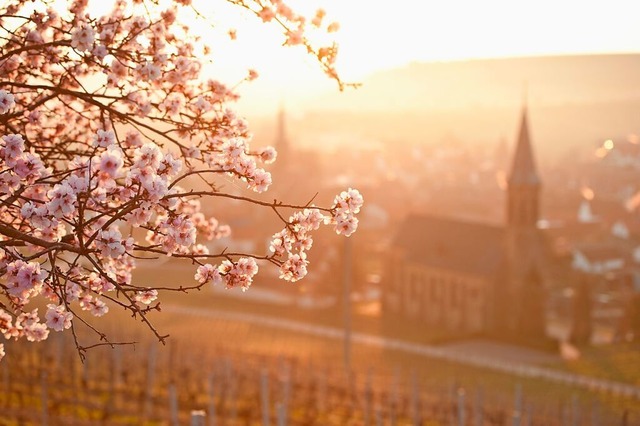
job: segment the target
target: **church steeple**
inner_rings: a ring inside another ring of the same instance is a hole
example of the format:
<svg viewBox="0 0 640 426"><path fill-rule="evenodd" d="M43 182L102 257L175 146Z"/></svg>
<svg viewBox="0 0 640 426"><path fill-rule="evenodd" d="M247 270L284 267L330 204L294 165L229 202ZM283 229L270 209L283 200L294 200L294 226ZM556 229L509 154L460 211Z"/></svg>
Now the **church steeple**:
<svg viewBox="0 0 640 426"><path fill-rule="evenodd" d="M538 175L532 150L528 125L527 106L523 107L521 122L516 148L511 170L508 179L509 186L515 185L540 186L540 180Z"/></svg>
<svg viewBox="0 0 640 426"><path fill-rule="evenodd" d="M515 228L535 228L539 217L539 193L541 184L536 167L531 142L528 123L528 112L525 104L523 108L521 122L518 134L516 147L512 165L508 178L507 217L507 226Z"/></svg>

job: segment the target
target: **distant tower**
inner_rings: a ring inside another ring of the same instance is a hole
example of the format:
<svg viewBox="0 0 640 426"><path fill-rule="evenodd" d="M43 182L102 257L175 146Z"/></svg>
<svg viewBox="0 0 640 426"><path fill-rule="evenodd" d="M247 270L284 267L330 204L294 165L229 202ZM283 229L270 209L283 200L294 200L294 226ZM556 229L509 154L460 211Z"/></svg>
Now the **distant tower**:
<svg viewBox="0 0 640 426"><path fill-rule="evenodd" d="M514 157L511 170L508 177L507 204L507 224L508 228L525 229L535 229L539 218L539 195L541 187L541 183L538 175L532 150L528 125L527 109L525 105L523 109L521 123Z"/></svg>
<svg viewBox="0 0 640 426"><path fill-rule="evenodd" d="M525 104L523 111L511 168L507 181L507 202L506 245L508 262L506 286L499 290L498 296L502 303L502 318L509 332L524 337L532 338L545 337L544 305L546 300L542 267L544 263L544 243L537 227L539 216L539 198L541 183L535 164L528 125L528 112Z"/></svg>

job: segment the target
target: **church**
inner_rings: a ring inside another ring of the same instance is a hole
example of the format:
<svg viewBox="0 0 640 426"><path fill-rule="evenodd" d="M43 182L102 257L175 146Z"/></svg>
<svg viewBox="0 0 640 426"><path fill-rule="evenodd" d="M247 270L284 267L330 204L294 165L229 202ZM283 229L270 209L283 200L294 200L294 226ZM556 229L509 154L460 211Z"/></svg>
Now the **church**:
<svg viewBox="0 0 640 426"><path fill-rule="evenodd" d="M462 334L483 334L540 338L545 337L545 316L551 251L538 227L541 181L536 167L529 132L527 111L524 107L507 185L506 202L506 223L502 226L423 215L410 215L400 225L390 247L383 294L383 309L386 314L406 317L431 327Z"/></svg>

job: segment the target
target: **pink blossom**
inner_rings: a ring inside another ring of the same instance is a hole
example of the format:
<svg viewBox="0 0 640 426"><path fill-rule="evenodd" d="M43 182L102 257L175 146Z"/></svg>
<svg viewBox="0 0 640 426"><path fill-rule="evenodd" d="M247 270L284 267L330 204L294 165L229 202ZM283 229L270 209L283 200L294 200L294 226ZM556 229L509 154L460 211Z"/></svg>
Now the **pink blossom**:
<svg viewBox="0 0 640 426"><path fill-rule="evenodd" d="M102 256L109 258L116 258L122 256L125 252L125 248L122 242L122 236L120 232L117 228L112 227L112 228L105 230L100 230L95 241L96 248L100 251Z"/></svg>
<svg viewBox="0 0 640 426"><path fill-rule="evenodd" d="M21 214L25 219L29 219L31 224L36 228L42 230L51 227L58 220L50 218L47 206L44 205L37 207L31 202L26 202L21 209Z"/></svg>
<svg viewBox="0 0 640 426"><path fill-rule="evenodd" d="M174 177L182 170L183 162L179 158L175 158L174 154L170 152L165 155L160 164L158 168L158 173L165 174L169 177Z"/></svg>
<svg viewBox="0 0 640 426"><path fill-rule="evenodd" d="M0 193L9 193L13 194L20 186L22 180L16 175L10 171L6 171L0 175Z"/></svg>
<svg viewBox="0 0 640 426"><path fill-rule="evenodd" d="M153 174L151 180L142 183L147 193L149 200L156 203L160 201L168 192L168 183L166 179L160 176Z"/></svg>
<svg viewBox="0 0 640 426"><path fill-rule="evenodd" d="M102 45L97 45L92 49L92 54L101 61L105 58L108 53L106 46Z"/></svg>
<svg viewBox="0 0 640 426"><path fill-rule="evenodd" d="M250 177L255 174L256 170L256 165L255 160L247 156L242 156L238 157L234 163L232 163L232 170L242 177L246 178Z"/></svg>
<svg viewBox="0 0 640 426"><path fill-rule="evenodd" d="M210 253L208 247L202 244L197 244L193 246L192 247L191 252L192 254L201 256L203 255L207 255Z"/></svg>
<svg viewBox="0 0 640 426"><path fill-rule="evenodd" d="M15 105L14 96L10 93L3 89L1 89L0 92L0 114L4 114Z"/></svg>
<svg viewBox="0 0 640 426"><path fill-rule="evenodd" d="M313 239L311 235L304 232L297 234L297 235L295 240L291 242L291 250L300 253L310 250L313 244Z"/></svg>
<svg viewBox="0 0 640 426"><path fill-rule="evenodd" d="M194 146L190 146L192 147L188 147L185 151L185 157L194 159L198 159L202 157L200 149Z"/></svg>
<svg viewBox="0 0 640 426"><path fill-rule="evenodd" d="M67 183L55 185L53 189L49 191L47 195L50 200L47 205L47 209L50 214L57 218L70 215L75 210L76 196L74 191Z"/></svg>
<svg viewBox="0 0 640 426"><path fill-rule="evenodd" d="M164 232L165 235L162 238L162 243L167 251L174 251L179 246L187 247L195 243L196 235L197 231L192 221L185 216L178 216L174 218L161 221L160 227Z"/></svg>
<svg viewBox="0 0 640 426"><path fill-rule="evenodd" d="M257 273L258 269L254 259L250 258L241 258L235 263L228 260L223 261L219 268L220 271L223 276L223 280L227 288L240 287L245 291L251 286L254 275Z"/></svg>
<svg viewBox="0 0 640 426"><path fill-rule="evenodd" d="M65 287L65 300L69 303L74 301L79 300L82 292L82 289L78 283L72 281L68 281Z"/></svg>
<svg viewBox="0 0 640 426"><path fill-rule="evenodd" d="M80 305L83 310L88 311L94 316L100 317L108 313L109 309L105 302L94 296L87 295L80 300Z"/></svg>
<svg viewBox="0 0 640 426"><path fill-rule="evenodd" d="M47 339L49 334L49 330L46 324L41 323L37 322L31 322L33 323L23 325L23 331L25 336L28 341L33 342L39 342Z"/></svg>
<svg viewBox="0 0 640 426"><path fill-rule="evenodd" d="M338 211L340 213L346 212L350 212L356 215L360 210L360 208L363 204L363 198L361 194L355 189L350 188L346 191L343 191L340 195L336 196L334 200L334 206Z"/></svg>
<svg viewBox="0 0 640 426"><path fill-rule="evenodd" d="M328 33L331 33L339 31L340 27L340 24L337 22L332 22L332 23L328 25L327 30Z"/></svg>
<svg viewBox="0 0 640 426"><path fill-rule="evenodd" d="M70 176L64 181L76 194L84 192L89 189L89 177L87 173L81 173L75 174Z"/></svg>
<svg viewBox="0 0 640 426"><path fill-rule="evenodd" d="M138 75L142 80L149 81L154 81L160 77L161 71L159 67L148 61L138 65L136 71Z"/></svg>
<svg viewBox="0 0 640 426"><path fill-rule="evenodd" d="M260 10L258 14L261 19L265 22L270 22L275 16L275 12L270 7L266 6Z"/></svg>
<svg viewBox="0 0 640 426"><path fill-rule="evenodd" d="M6 336L7 331L12 328L12 318L7 312L0 308L0 333L4 335L6 339L10 338Z"/></svg>
<svg viewBox="0 0 640 426"><path fill-rule="evenodd" d="M246 145L245 141L240 138L235 138L228 141L223 148L223 154L229 158L233 160L237 160L245 153Z"/></svg>
<svg viewBox="0 0 640 426"><path fill-rule="evenodd" d="M71 312L67 312L65 305L57 305L50 304L46 306L48 309L45 315L46 323L47 327L55 331L62 331L71 327L71 322L73 318L73 314Z"/></svg>
<svg viewBox="0 0 640 426"><path fill-rule="evenodd" d="M16 158L14 164L12 171L29 184L31 184L41 177L46 174L46 169L39 156L30 152L28 152Z"/></svg>
<svg viewBox="0 0 640 426"><path fill-rule="evenodd" d="M318 9L312 21L311 20L312 25L316 27L320 27L322 25L322 21L326 14L326 12L322 9Z"/></svg>
<svg viewBox="0 0 640 426"><path fill-rule="evenodd" d="M287 238L287 231L286 229L280 232L273 235L270 244L269 249L275 256L280 256L284 255L288 248L286 244ZM290 250L290 243L289 248Z"/></svg>
<svg viewBox="0 0 640 426"><path fill-rule="evenodd" d="M353 216L346 216L340 215L336 217L336 221L335 230L337 234L343 235L348 237L354 233L357 228L358 224L358 219Z"/></svg>
<svg viewBox="0 0 640 426"><path fill-rule="evenodd" d="M302 31L303 30L299 29L295 31L287 31L286 35L287 37L286 41L285 42L286 45L290 45L292 46L301 44L303 41Z"/></svg>
<svg viewBox="0 0 640 426"><path fill-rule="evenodd" d="M249 69L248 72L247 80L250 81L256 80L259 76L259 74L256 70L252 69Z"/></svg>
<svg viewBox="0 0 640 426"><path fill-rule="evenodd" d="M94 137L93 142L94 146L106 148L114 144L115 140L115 135L113 131L108 130L104 130L98 129Z"/></svg>
<svg viewBox="0 0 640 426"><path fill-rule="evenodd" d="M212 104L204 97L203 96L199 96L193 104L193 105L198 112L203 113L211 111L213 108Z"/></svg>
<svg viewBox="0 0 640 426"><path fill-rule="evenodd" d="M307 264L306 257L303 253L301 254L294 254L290 255L286 261L281 265L280 270L280 278L281 278L287 281L294 282L299 280L306 276L307 272Z"/></svg>
<svg viewBox="0 0 640 426"><path fill-rule="evenodd" d="M250 183L250 188L259 193L264 192L268 189L272 182L271 174L270 173L260 169L256 170L256 171L252 180Z"/></svg>
<svg viewBox="0 0 640 426"><path fill-rule="evenodd" d="M215 239L219 239L227 237L231 235L231 227L227 225L221 225L216 228L216 231L214 237Z"/></svg>
<svg viewBox="0 0 640 426"><path fill-rule="evenodd" d="M7 282L7 291L10 295L19 299L25 302L31 297L38 294L41 290L47 273L42 270L39 263L31 262L25 262L21 260L17 260L7 264L6 278Z"/></svg>
<svg viewBox="0 0 640 426"><path fill-rule="evenodd" d="M112 60L110 67L110 71L107 77L109 85L116 86L120 83L119 82L128 76L129 70L123 63L118 60Z"/></svg>
<svg viewBox="0 0 640 426"><path fill-rule="evenodd" d="M277 153L276 151L273 147L269 146L260 150L259 153L260 159L266 164L270 164L276 161Z"/></svg>
<svg viewBox="0 0 640 426"><path fill-rule="evenodd" d="M157 170L163 157L161 152L157 145L151 143L147 143L141 147L136 149L134 153L134 167L139 168L150 167L155 170Z"/></svg>
<svg viewBox="0 0 640 426"><path fill-rule="evenodd" d="M71 34L71 45L78 50L82 51L89 50L93 44L95 40L95 32L92 27L88 24L85 23L80 26L74 29Z"/></svg>
<svg viewBox="0 0 640 426"><path fill-rule="evenodd" d="M273 1L273 2L276 7L277 13L283 16L285 19L290 20L294 20L295 17L291 8L284 3L283 1Z"/></svg>
<svg viewBox="0 0 640 426"><path fill-rule="evenodd" d="M150 304L157 299L158 294L157 290L151 289L147 289L143 291L136 292L134 296L134 300L143 304L148 305Z"/></svg>
<svg viewBox="0 0 640 426"><path fill-rule="evenodd" d="M289 222L293 228L296 232L300 232L313 231L319 229L320 225L326 220L325 216L316 208L309 208L302 211L295 212L295 213L289 217Z"/></svg>
<svg viewBox="0 0 640 426"><path fill-rule="evenodd" d="M180 93L172 93L162 102L161 106L169 115L174 116L178 115L185 103L184 95Z"/></svg>
<svg viewBox="0 0 640 426"><path fill-rule="evenodd" d="M139 226L145 224L149 222L152 216L152 211L149 209L145 209L141 207L134 210L127 216L127 222L134 226Z"/></svg>
<svg viewBox="0 0 640 426"><path fill-rule="evenodd" d="M116 287L105 277L101 276L94 272L92 272L87 278L87 284L91 290L99 294L106 293L115 290Z"/></svg>
<svg viewBox="0 0 640 426"><path fill-rule="evenodd" d="M209 282L215 285L219 285L222 281L222 277L219 270L216 266L209 264L205 264L198 267L194 279L201 284L205 284Z"/></svg>
<svg viewBox="0 0 640 426"><path fill-rule="evenodd" d="M126 178L128 183L139 183L142 187L147 188L152 186L154 178L155 180L157 175L152 167L146 166L141 167L134 164Z"/></svg>
<svg viewBox="0 0 640 426"><path fill-rule="evenodd" d="M135 131L128 131L124 140L124 145L131 148L138 147L142 146L142 139L140 133L139 133Z"/></svg>
<svg viewBox="0 0 640 426"><path fill-rule="evenodd" d="M42 123L42 119L43 115L41 110L34 110L29 112L27 116L30 125L41 125Z"/></svg>
<svg viewBox="0 0 640 426"><path fill-rule="evenodd" d="M254 276L258 273L258 267L255 259L251 258L240 258L236 264L237 270L242 274Z"/></svg>
<svg viewBox="0 0 640 426"><path fill-rule="evenodd" d="M8 167L14 167L18 159L22 154L24 150L24 141L22 135L16 134L10 134L2 137L2 143L0 143L0 156Z"/></svg>
<svg viewBox="0 0 640 426"><path fill-rule="evenodd" d="M100 158L99 170L109 175L110 177L115 178L118 173L123 165L122 152L118 149L110 149L102 154Z"/></svg>

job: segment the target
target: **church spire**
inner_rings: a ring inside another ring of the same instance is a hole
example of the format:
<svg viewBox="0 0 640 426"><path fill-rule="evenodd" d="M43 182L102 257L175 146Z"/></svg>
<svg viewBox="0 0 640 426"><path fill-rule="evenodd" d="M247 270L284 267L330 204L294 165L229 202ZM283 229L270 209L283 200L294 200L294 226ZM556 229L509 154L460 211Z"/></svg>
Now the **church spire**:
<svg viewBox="0 0 640 426"><path fill-rule="evenodd" d="M541 184L536 167L529 133L527 107L523 107L521 122L516 144L516 148L507 182L507 225L515 229L535 229L539 218L539 195Z"/></svg>
<svg viewBox="0 0 640 426"><path fill-rule="evenodd" d="M508 179L509 186L540 186L540 181L536 167L531 144L528 123L528 115L527 106L524 104L516 148L511 170Z"/></svg>

